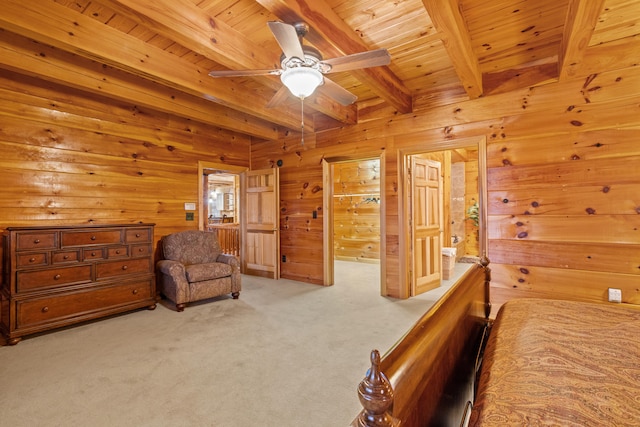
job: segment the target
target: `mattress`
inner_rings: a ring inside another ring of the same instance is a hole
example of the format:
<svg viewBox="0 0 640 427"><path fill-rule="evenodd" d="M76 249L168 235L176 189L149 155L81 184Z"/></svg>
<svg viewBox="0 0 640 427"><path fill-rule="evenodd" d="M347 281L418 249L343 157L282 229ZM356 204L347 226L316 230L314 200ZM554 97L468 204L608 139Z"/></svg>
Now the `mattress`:
<svg viewBox="0 0 640 427"><path fill-rule="evenodd" d="M476 397L469 426L640 426L640 311L616 305L537 299L522 299L508 302L499 311L485 351Z"/></svg>

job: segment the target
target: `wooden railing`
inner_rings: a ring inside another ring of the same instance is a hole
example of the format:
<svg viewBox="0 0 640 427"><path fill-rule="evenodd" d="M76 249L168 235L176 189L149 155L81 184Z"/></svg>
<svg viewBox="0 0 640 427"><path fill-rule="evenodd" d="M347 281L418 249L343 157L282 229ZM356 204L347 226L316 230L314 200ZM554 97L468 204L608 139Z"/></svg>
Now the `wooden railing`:
<svg viewBox="0 0 640 427"><path fill-rule="evenodd" d="M239 224L214 224L216 225L209 224L208 230L217 234L218 240L223 252L224 253L234 255L240 257L240 233Z"/></svg>

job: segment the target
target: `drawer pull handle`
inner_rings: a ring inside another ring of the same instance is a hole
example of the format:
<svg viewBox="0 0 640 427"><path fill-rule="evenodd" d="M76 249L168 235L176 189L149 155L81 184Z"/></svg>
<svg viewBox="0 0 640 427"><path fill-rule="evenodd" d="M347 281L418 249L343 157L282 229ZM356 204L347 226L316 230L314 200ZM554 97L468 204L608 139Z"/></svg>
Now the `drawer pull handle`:
<svg viewBox="0 0 640 427"><path fill-rule="evenodd" d="M122 270L127 270L128 266L127 265L123 265L122 268Z"/></svg>
<svg viewBox="0 0 640 427"><path fill-rule="evenodd" d="M48 306L44 306L41 310L42 313L47 313L49 311L49 307Z"/></svg>
<svg viewBox="0 0 640 427"><path fill-rule="evenodd" d="M96 240L96 236L94 235L92 235L91 238L92 241Z"/></svg>
<svg viewBox="0 0 640 427"><path fill-rule="evenodd" d="M143 252L145 250L143 248L139 248L138 250L139 252Z"/></svg>
<svg viewBox="0 0 640 427"><path fill-rule="evenodd" d="M137 295L138 294L138 290L136 289L135 288L132 292L133 295Z"/></svg>
<svg viewBox="0 0 640 427"><path fill-rule="evenodd" d="M136 233L135 236L137 238L139 238L141 235L138 233Z"/></svg>
<svg viewBox="0 0 640 427"><path fill-rule="evenodd" d="M115 252L116 254L120 254L122 252L120 250L116 250Z"/></svg>
<svg viewBox="0 0 640 427"><path fill-rule="evenodd" d="M39 244L40 243L40 239L35 239L34 242L34 244Z"/></svg>
<svg viewBox="0 0 640 427"><path fill-rule="evenodd" d="M63 258L64 260L65 258L65 260L69 258L69 256L68 255L64 255Z"/></svg>
<svg viewBox="0 0 640 427"><path fill-rule="evenodd" d="M61 276L60 274L56 274L54 277L54 280L58 280L62 277Z"/></svg>
<svg viewBox="0 0 640 427"><path fill-rule="evenodd" d="M30 263L35 262L35 257L34 259L33 257L29 259L29 262L32 262Z"/></svg>
<svg viewBox="0 0 640 427"><path fill-rule="evenodd" d="M96 255L95 251L94 253L93 251L91 254L92 257L95 257Z"/></svg>

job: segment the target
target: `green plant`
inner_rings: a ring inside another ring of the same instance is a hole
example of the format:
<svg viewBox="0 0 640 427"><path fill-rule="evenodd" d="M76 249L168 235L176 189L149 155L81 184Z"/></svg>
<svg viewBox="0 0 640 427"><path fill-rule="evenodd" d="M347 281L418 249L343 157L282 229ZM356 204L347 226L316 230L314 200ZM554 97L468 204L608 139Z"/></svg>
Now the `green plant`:
<svg viewBox="0 0 640 427"><path fill-rule="evenodd" d="M475 201L474 204L469 207L466 212L468 216L467 219L472 220L474 225L474 226L478 227L479 225L479 206L477 201Z"/></svg>

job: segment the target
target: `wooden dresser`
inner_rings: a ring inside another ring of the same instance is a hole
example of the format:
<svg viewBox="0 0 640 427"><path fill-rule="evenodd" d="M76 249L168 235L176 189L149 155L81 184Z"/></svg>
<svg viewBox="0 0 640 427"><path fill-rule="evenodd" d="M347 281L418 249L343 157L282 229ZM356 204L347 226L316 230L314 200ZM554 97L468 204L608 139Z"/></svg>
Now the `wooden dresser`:
<svg viewBox="0 0 640 427"><path fill-rule="evenodd" d="M8 227L2 234L2 286L0 292L0 331L8 344L15 345L23 336L147 306L150 310L156 308L153 250L154 223L130 225L69 226L51 227Z"/></svg>

